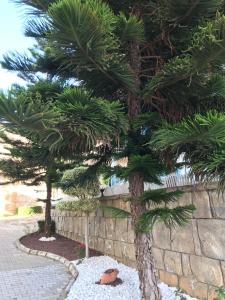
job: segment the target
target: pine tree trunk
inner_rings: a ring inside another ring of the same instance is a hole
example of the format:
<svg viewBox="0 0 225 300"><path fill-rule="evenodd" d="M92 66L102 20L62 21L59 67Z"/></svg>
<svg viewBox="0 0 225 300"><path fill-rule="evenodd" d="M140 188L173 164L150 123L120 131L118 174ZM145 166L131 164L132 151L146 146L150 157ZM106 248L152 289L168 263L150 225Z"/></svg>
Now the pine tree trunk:
<svg viewBox="0 0 225 300"><path fill-rule="evenodd" d="M46 204L45 211L45 235L46 237L50 237L51 235L51 206L52 188L52 184L50 178L48 178L46 182L47 192Z"/></svg>
<svg viewBox="0 0 225 300"><path fill-rule="evenodd" d="M85 257L88 258L89 256L89 215L87 212L85 215Z"/></svg>
<svg viewBox="0 0 225 300"><path fill-rule="evenodd" d="M157 284L157 280L155 274L153 261L152 248L152 239L150 234L139 233L135 229L135 246L137 266L138 271L139 275L141 295L141 300L157 300L161 299L161 298ZM128 114L130 121L130 128L129 135L131 140L136 133L133 130L133 121L141 112L141 102L139 97L140 93L140 83L139 72L141 68L139 45L135 43L131 44L130 57L130 65L135 75L135 82L136 94L130 93L128 97ZM131 196L131 212L134 230L138 221L143 212L146 210L145 205L141 204L137 199L139 197L143 194L144 190L144 181L141 173L134 173L129 175L129 189ZM130 157L128 157L129 162Z"/></svg>
<svg viewBox="0 0 225 300"><path fill-rule="evenodd" d="M141 295L141 300L159 300L161 297L157 285L157 280L155 274L153 261L152 248L152 239L151 234L147 234L135 232L135 244L137 267L139 275ZM145 211L145 206L138 201L134 200L143 194L144 190L144 183L143 179L139 173L133 173L129 179L129 186L132 199L131 203L131 207L132 221L135 228L141 214Z"/></svg>

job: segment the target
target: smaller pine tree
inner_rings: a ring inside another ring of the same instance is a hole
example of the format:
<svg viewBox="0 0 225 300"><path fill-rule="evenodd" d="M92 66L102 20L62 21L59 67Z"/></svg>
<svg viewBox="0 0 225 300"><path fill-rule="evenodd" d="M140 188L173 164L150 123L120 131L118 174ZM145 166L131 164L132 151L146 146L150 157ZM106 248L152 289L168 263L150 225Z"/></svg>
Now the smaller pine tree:
<svg viewBox="0 0 225 300"><path fill-rule="evenodd" d="M28 139L21 140L21 136L15 135L8 135L5 131L0 133L1 142L4 146L6 152L0 161L0 173L8 180L4 184L19 182L32 186L36 186L44 182L46 186L46 199L42 200L46 203L45 212L45 236L51 236L51 209L52 189L53 185L59 181L61 173L67 166L64 162L59 160L48 148L38 143Z"/></svg>

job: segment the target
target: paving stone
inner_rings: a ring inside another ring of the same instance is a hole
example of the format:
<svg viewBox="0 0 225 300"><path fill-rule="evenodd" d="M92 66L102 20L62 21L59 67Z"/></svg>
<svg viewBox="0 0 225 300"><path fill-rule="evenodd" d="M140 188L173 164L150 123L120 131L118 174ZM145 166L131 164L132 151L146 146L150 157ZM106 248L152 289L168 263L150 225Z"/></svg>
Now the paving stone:
<svg viewBox="0 0 225 300"><path fill-rule="evenodd" d="M23 235L24 235L24 226L32 228L32 223L36 222L35 218L17 219L19 218L12 218L8 219L0 219L0 238L1 242L0 253L0 300L57 300L71 277L68 273L66 267L60 263L46 258L33 255L29 255L16 248L15 241Z"/></svg>

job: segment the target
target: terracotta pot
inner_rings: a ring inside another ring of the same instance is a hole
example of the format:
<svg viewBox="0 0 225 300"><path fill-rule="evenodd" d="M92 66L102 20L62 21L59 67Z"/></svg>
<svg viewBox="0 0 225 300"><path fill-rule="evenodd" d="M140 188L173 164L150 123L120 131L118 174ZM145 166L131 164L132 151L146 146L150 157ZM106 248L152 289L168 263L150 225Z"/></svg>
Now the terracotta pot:
<svg viewBox="0 0 225 300"><path fill-rule="evenodd" d="M101 277L100 282L100 284L108 284L114 282L117 278L117 274L118 276L119 270L117 269L107 269L103 274Z"/></svg>

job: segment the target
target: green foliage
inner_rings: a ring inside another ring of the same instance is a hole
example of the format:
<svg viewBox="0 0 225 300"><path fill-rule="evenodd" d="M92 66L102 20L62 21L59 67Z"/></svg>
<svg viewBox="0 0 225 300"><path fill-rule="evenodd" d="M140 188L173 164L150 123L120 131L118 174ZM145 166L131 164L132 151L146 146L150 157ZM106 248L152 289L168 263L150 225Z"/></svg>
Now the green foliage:
<svg viewBox="0 0 225 300"><path fill-rule="evenodd" d="M58 209L62 211L64 210L80 212L88 213L92 212L98 208L98 203L96 200L92 199L80 199L82 200L67 201L63 201L57 204L56 207Z"/></svg>
<svg viewBox="0 0 225 300"><path fill-rule="evenodd" d="M168 204L172 202L176 202L183 193L182 191L178 190L173 191L169 192L164 189L158 189L156 190L151 190L145 191L141 197L139 199L140 202L143 203L148 203L151 205L155 205Z"/></svg>
<svg viewBox="0 0 225 300"><path fill-rule="evenodd" d="M200 25L198 30L193 36L193 41L192 45L190 49L191 51L194 64L200 70L209 67L212 71L212 67L217 68L219 64L223 63L225 50L224 51L225 41L225 17L222 13L217 13L215 20L207 22L204 26ZM200 64L200 60L204 59L204 64Z"/></svg>
<svg viewBox="0 0 225 300"><path fill-rule="evenodd" d="M121 12L117 19L116 30L118 35L120 39L120 42L124 43L131 42L136 42L140 43L144 42L144 25L142 21L143 20L140 20L135 16L130 15L129 17L125 17L127 16Z"/></svg>
<svg viewBox="0 0 225 300"><path fill-rule="evenodd" d="M80 200L86 200L91 199L91 200L99 195L99 183L97 178L95 177L85 182L82 180L82 176L85 172L87 169L87 167L77 167L74 169L65 171L65 172L62 177L61 181L61 185L65 193L76 197Z"/></svg>
<svg viewBox="0 0 225 300"><path fill-rule="evenodd" d="M115 218L126 218L131 216L131 213L125 210L117 208L112 206L104 205L100 205L100 208L111 216Z"/></svg>
<svg viewBox="0 0 225 300"><path fill-rule="evenodd" d="M144 90L144 98L152 97L158 89L163 88L170 86L172 86L176 83L180 81L189 79L193 75L195 71L192 64L191 58L188 54L187 56L173 58L166 63L160 73L156 76L155 76L149 81Z"/></svg>
<svg viewBox="0 0 225 300"><path fill-rule="evenodd" d="M107 140L111 137L116 136L127 130L127 122L123 112L123 107L116 101L108 102L100 98L91 97L91 93L80 88L68 88L58 95L53 87L52 90L54 101L48 101L49 97L46 93L42 96L40 93L40 88L43 95L43 87L38 84L35 96L33 94L32 85L30 88L31 92L25 91L15 97L11 94L0 97L0 111L1 121L9 128L16 128L19 126L25 128L30 131L38 133L45 144L53 150L59 151L59 147L64 152L69 149L70 153L73 149L74 152L90 150L100 140Z"/></svg>
<svg viewBox="0 0 225 300"><path fill-rule="evenodd" d="M224 113L215 111L210 111L205 115L197 114L192 118L188 118L177 124L172 125L166 124L155 133L151 142L151 144L158 149L165 150L168 146L175 150L178 146L182 147L183 145L201 143L208 147L214 147L215 145L224 144L225 142L224 136L225 132L225 117Z"/></svg>
<svg viewBox="0 0 225 300"><path fill-rule="evenodd" d="M18 208L17 212L18 216L29 216L37 214L41 214L42 212L42 208L41 206L37 206L29 207L23 206L25 207L18 207Z"/></svg>
<svg viewBox="0 0 225 300"><path fill-rule="evenodd" d="M219 188L224 191L225 185L224 151L225 147L225 114L221 112L211 111L205 115L197 114L193 118L189 118L177 124L171 125L167 124L156 132L151 143L158 149L164 150L168 149L178 156L183 153L184 155L184 163L191 168L191 173L196 175L200 180L209 181L217 177L219 181Z"/></svg>
<svg viewBox="0 0 225 300"><path fill-rule="evenodd" d="M80 181L82 175L86 170L85 166L84 167L76 168L65 172L61 180L61 185L65 193L75 197L75 201L65 201L58 203L56 207L61 210L79 211L89 213L95 210L99 205L98 201L95 199L99 194L99 183L97 179L93 177L92 181L83 182L82 180Z"/></svg>
<svg viewBox="0 0 225 300"><path fill-rule="evenodd" d="M101 169L105 168L109 175L113 174L130 181L131 205L143 213L137 218L133 211L132 216L136 223L136 230L143 232L150 231L155 223L161 221L167 226L184 225L194 210L194 206L175 207L174 202L180 197L180 192L149 191L137 198L134 191L136 186L141 195L145 181L160 184L160 177L176 167L176 158L183 153L185 161L198 176L209 178L218 174L222 185L224 176L224 113L225 107L224 100L225 82L224 77L225 31L224 0L202 0L198 1L178 0L126 1L72 0L48 1L44 4L43 0L17 0L27 4L41 17L38 21L34 18L28 22L27 34L42 38L37 39L41 51L33 51L30 59L19 55L5 57L5 66L20 72L32 81L37 71L41 71L52 78L56 77L76 80L83 88L68 88L59 95L56 100L41 106L42 100L40 96L27 100L0 101L0 114L3 122L7 121L8 128L23 127L31 133L39 131L50 150L73 159L75 155L80 163L93 162L85 171L64 183L64 189L80 198L91 200L93 195L77 183L91 182L93 175L98 176ZM128 157L128 166L111 167L112 160L117 160ZM114 209L114 214L120 217L130 215L126 212ZM75 205L75 209L80 209L79 200L67 205ZM135 176L139 179L140 185L131 181ZM155 133L162 121L164 126ZM89 200L84 208L88 211ZM121 105L113 100L117 98Z"/></svg>
<svg viewBox="0 0 225 300"><path fill-rule="evenodd" d="M186 224L191 217L192 213L195 209L196 208L192 205L188 205L184 206L178 206L174 208L170 208L166 207L158 208L147 210L143 213L139 219L137 226L137 230L140 232L148 232L153 229L153 226L158 222L163 222L167 227L171 227L182 226Z"/></svg>
<svg viewBox="0 0 225 300"><path fill-rule="evenodd" d="M216 289L217 295L217 297L213 299L216 300L224 300L225 298L225 292L224 287L221 287Z"/></svg>
<svg viewBox="0 0 225 300"><path fill-rule="evenodd" d="M161 176L165 170L164 166L160 164L156 158L154 158L150 155L135 155L131 156L127 167L121 168L121 173L120 177L126 179L128 178L130 174L135 173L140 173L143 177L146 182L151 182L157 184L161 184L161 182L159 178L160 174Z"/></svg>
<svg viewBox="0 0 225 300"><path fill-rule="evenodd" d="M37 220L38 226L38 232L40 233L44 233L45 231L45 220L39 220L38 222ZM55 234L56 230L55 220L54 222L54 220L51 220L51 234Z"/></svg>
<svg viewBox="0 0 225 300"><path fill-rule="evenodd" d="M49 10L49 15L51 19L51 24L52 30L50 36L50 38L56 42L56 46L63 51L65 67L70 68L72 63L80 69L85 69L89 71L94 69L99 71L115 83L119 82L133 90L133 78L127 67L119 57L118 41L113 32L116 26L116 17L107 5L103 2L96 0L89 0L85 2L78 0L67 0L54 3Z"/></svg>
<svg viewBox="0 0 225 300"><path fill-rule="evenodd" d="M95 145L99 139L108 140L113 135L118 135L126 129L127 125L126 119L124 116L123 109L119 102L115 101L109 103L101 98L93 98L89 92L80 88L65 89L59 97L54 110L61 115L60 122L56 127L61 128L60 132L62 139L57 143L68 145L77 145L77 149L89 149Z"/></svg>

